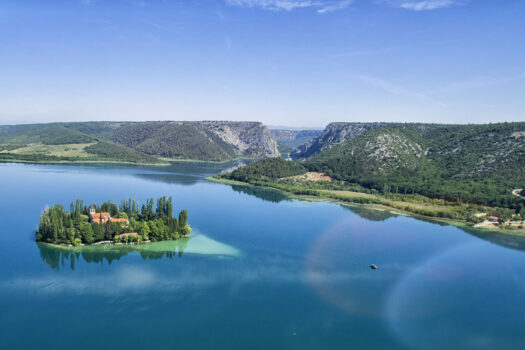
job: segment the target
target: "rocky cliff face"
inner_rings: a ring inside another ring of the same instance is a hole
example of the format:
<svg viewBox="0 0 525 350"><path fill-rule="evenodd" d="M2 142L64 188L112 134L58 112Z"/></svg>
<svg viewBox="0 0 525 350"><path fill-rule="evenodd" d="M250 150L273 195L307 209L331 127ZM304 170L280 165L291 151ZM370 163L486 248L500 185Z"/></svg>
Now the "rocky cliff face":
<svg viewBox="0 0 525 350"><path fill-rule="evenodd" d="M372 130L382 126L382 123L330 123L317 137L298 147L291 153L291 157L295 159L305 159L319 153L324 150L340 144L346 139L358 136L370 130Z"/></svg>
<svg viewBox="0 0 525 350"><path fill-rule="evenodd" d="M423 169L430 174L439 174L440 179L484 179L484 177L524 179L525 169L525 123L505 123L482 125L458 125L403 123L332 123L316 138L292 151L292 157L301 160L307 159L317 165L322 164L331 169L343 170L347 176L377 176L383 177L396 174L400 176Z"/></svg>
<svg viewBox="0 0 525 350"><path fill-rule="evenodd" d="M0 151L6 147L13 149L20 146L21 142L26 144L38 142L45 144L66 144L98 142L126 147L128 151L133 150L145 155L158 156L176 159L190 159L212 161L223 161L241 157L276 157L280 155L276 142L271 136L268 128L259 122L198 121L149 121L145 122L92 122L27 125L4 127L0 126Z"/></svg>
<svg viewBox="0 0 525 350"><path fill-rule="evenodd" d="M207 121L198 123L216 135L226 143L234 146L234 151L238 156L255 157L276 157L280 155L276 142L271 136L268 128L259 122L240 122L218 121Z"/></svg>

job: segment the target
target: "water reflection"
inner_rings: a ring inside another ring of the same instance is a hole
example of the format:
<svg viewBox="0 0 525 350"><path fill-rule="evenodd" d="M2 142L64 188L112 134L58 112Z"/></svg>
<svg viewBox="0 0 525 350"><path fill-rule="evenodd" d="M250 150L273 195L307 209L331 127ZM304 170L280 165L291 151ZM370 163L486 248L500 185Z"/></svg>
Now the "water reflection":
<svg viewBox="0 0 525 350"><path fill-rule="evenodd" d="M237 257L241 256L241 252L236 248L218 241L199 233L195 232L192 236L183 238L173 241L165 241L134 245L105 245L74 247L65 247L39 243L38 246L42 260L51 268L57 270L68 268L74 270L76 265L80 262L102 264L110 264L132 253L136 252L145 260L156 260L164 258L172 259L176 257L180 258L185 253L203 255L210 255L224 257Z"/></svg>
<svg viewBox="0 0 525 350"><path fill-rule="evenodd" d="M464 228L463 230L468 233L482 239L490 242L494 244L508 248L522 251L525 250L525 237L523 236L511 235L497 232L493 232L476 229Z"/></svg>
<svg viewBox="0 0 525 350"><path fill-rule="evenodd" d="M168 165L154 166L111 163L77 163L54 165L53 169L61 168L68 172L80 169L92 169L97 171L97 173L103 170L108 170L112 171L117 170L127 172L141 171L145 170L157 173L161 172L172 173L176 173L204 177L208 174L215 174L219 173L225 169L231 168L239 165L239 164L243 165L251 161L237 160L232 160L232 161L217 163L219 162L202 162L180 161L173 161ZM28 166L34 166L40 168L37 170L41 171L42 164L28 164Z"/></svg>
<svg viewBox="0 0 525 350"><path fill-rule="evenodd" d="M391 218L399 216L398 215L387 210L382 210L363 207L351 207L343 206L363 218L367 219L371 221L384 221Z"/></svg>
<svg viewBox="0 0 525 350"><path fill-rule="evenodd" d="M486 240L498 245L513 249L521 250L525 250L525 237L516 235L506 234L494 231L489 231L466 227L461 227L462 230L483 240ZM235 185L230 185L234 191L253 196L263 200L276 203L293 199L285 193L277 190L262 187ZM349 204L345 205L341 204L340 206L356 214L360 217L372 221L384 221L401 216L387 209L381 209L373 208L358 204L354 205ZM414 216L418 221L422 221L444 227L451 226L451 224L428 217L418 216Z"/></svg>
<svg viewBox="0 0 525 350"><path fill-rule="evenodd" d="M287 195L280 191L260 187L248 186L236 185L232 185L232 189L236 192L247 194L258 198L267 201L277 203L284 201L291 200Z"/></svg>
<svg viewBox="0 0 525 350"><path fill-rule="evenodd" d="M135 176L143 179L152 181L165 183L169 184L192 185L197 184L201 179L201 177L192 176L176 174L152 174L146 173L148 174L135 174Z"/></svg>
<svg viewBox="0 0 525 350"><path fill-rule="evenodd" d="M206 177L215 175L219 173L223 173L228 172L250 163L254 160L235 160L221 163L207 162L200 162L178 161L171 162L171 165L167 166L153 167L155 166L144 166L135 169L142 170L131 175L144 179L169 184L194 185Z"/></svg>
<svg viewBox="0 0 525 350"><path fill-rule="evenodd" d="M176 257L181 258L191 238L191 236L174 241L169 241L169 244L163 244L164 249L157 249L148 247L148 244L140 245L113 245L97 246L75 247L59 247L47 244L39 243L38 245L41 259L51 268L56 270L67 269L75 270L75 266L81 259L87 263L103 264L105 263L110 264L133 252L137 252L145 260L156 260L164 258L172 259Z"/></svg>
<svg viewBox="0 0 525 350"><path fill-rule="evenodd" d="M89 173L119 175L125 175L137 177L142 179L171 184L190 185L194 185L206 177L224 172L229 169L233 169L247 164L253 160L234 160L227 162L220 163L208 162L200 162L178 161L171 162L170 165L156 166L104 163L96 164L86 163L64 164L49 166L44 166L40 164L30 164L24 165L24 169L31 169L38 172L50 172L58 174L62 174L74 172L83 173Z"/></svg>

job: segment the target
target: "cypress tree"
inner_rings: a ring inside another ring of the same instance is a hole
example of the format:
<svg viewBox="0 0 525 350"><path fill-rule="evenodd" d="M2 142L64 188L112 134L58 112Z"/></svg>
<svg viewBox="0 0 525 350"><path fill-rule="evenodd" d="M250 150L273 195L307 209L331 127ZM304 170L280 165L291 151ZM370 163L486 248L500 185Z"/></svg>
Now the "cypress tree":
<svg viewBox="0 0 525 350"><path fill-rule="evenodd" d="M168 199L167 206L167 211L166 215L170 218L174 217L173 216L173 206L172 199L171 195Z"/></svg>
<svg viewBox="0 0 525 350"><path fill-rule="evenodd" d="M179 226L180 228L184 228L187 224L187 218L188 220L187 212L186 208L179 213Z"/></svg>

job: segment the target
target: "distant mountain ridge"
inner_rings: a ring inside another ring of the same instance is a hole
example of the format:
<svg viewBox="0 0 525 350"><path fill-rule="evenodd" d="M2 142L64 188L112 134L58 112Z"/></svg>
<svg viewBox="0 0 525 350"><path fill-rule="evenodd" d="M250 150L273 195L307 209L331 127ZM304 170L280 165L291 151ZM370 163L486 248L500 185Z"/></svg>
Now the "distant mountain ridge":
<svg viewBox="0 0 525 350"><path fill-rule="evenodd" d="M411 212L431 216L467 219L475 223L480 218L474 214L484 211L486 207L510 209L510 212L492 211L508 217L519 214L518 219L525 217L525 201L519 195L525 184L525 122L477 125L455 125L408 123L331 123L316 137L292 152L297 162L271 159L256 162L221 176L222 179L245 182L259 186L268 186L301 195L356 197L350 192L361 192L399 201L394 207L402 209L409 208ZM455 214L449 210L452 205L460 209ZM358 203L368 203L366 197L359 199ZM418 204L413 208L405 200Z"/></svg>
<svg viewBox="0 0 525 350"><path fill-rule="evenodd" d="M309 138L313 138L319 135L323 130L301 130L279 129L270 129L270 133L275 140L280 141L290 141L300 139Z"/></svg>
<svg viewBox="0 0 525 350"><path fill-rule="evenodd" d="M323 130L316 130L308 129L304 130L288 129L270 129L270 133L272 137L276 140L279 146L280 152L283 154L288 154L293 151L297 147L306 143L320 134Z"/></svg>
<svg viewBox="0 0 525 350"><path fill-rule="evenodd" d="M380 127L382 123L351 123L335 122L327 125L326 128L315 137L302 145L298 145L296 149L291 154L292 158L299 159L305 159L333 146L341 143L348 137L354 137L373 129Z"/></svg>
<svg viewBox="0 0 525 350"><path fill-rule="evenodd" d="M330 123L320 135L294 150L291 154L293 158L300 160L312 171L322 171L340 180L358 183L369 188L375 188L384 192L418 193L432 197L451 199L467 199L474 202L505 206L507 201L513 201L510 190L521 187L525 184L525 122L477 125L458 125L402 123Z"/></svg>
<svg viewBox="0 0 525 350"><path fill-rule="evenodd" d="M154 121L150 122L92 122L62 123L0 126L0 155L6 157L8 152L12 157L25 154L26 150L34 152L42 157L51 156L60 158L62 154L72 154L76 157L86 157L90 155L106 159L123 160L138 162L151 162L156 157L178 158L213 161L221 161L241 157L275 157L280 155L276 141L271 138L269 130L260 122L239 122L217 121L187 122L177 121ZM76 153L69 152L70 147L63 146L65 152L49 155L41 150L45 148L37 145L74 145L84 144ZM125 159L121 159L126 154Z"/></svg>

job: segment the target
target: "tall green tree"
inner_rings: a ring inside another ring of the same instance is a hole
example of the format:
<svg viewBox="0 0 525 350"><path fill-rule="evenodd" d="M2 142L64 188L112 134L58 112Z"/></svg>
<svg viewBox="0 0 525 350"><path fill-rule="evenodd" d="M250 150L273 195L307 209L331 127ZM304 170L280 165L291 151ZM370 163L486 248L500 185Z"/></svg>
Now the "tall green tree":
<svg viewBox="0 0 525 350"><path fill-rule="evenodd" d="M80 228L80 234L83 242L88 244L94 242L95 238L94 233L92 227L92 225L88 223L83 223Z"/></svg>
<svg viewBox="0 0 525 350"><path fill-rule="evenodd" d="M98 223L92 223L91 226L92 226L92 230L94 234L94 241L100 241L104 240L104 233L102 225Z"/></svg>
<svg viewBox="0 0 525 350"><path fill-rule="evenodd" d="M188 214L186 208L179 213L179 227L183 227L187 226L188 222Z"/></svg>

